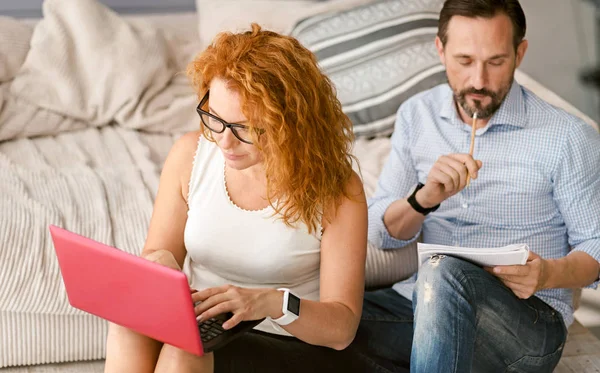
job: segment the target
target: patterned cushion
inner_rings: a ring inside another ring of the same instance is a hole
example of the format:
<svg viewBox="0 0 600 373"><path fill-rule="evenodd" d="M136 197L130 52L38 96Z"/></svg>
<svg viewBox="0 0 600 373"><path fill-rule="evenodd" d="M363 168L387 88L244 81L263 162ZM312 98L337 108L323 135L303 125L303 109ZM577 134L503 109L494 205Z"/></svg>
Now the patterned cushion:
<svg viewBox="0 0 600 373"><path fill-rule="evenodd" d="M317 15L301 20L290 33L316 54L321 67L334 83L345 112L352 120L356 137L372 137L388 135L392 132L397 110L404 101L415 94L446 82L446 77L435 48L434 39L437 32L438 17L444 0L382 0L341 12Z"/></svg>

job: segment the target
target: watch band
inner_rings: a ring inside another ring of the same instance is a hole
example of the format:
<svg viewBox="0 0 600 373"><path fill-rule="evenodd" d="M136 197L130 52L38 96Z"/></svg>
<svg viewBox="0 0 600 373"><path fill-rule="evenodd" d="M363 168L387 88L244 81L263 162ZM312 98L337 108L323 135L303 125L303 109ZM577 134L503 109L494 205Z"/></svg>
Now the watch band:
<svg viewBox="0 0 600 373"><path fill-rule="evenodd" d="M300 298L290 292L290 290L286 288L280 288L276 290L283 291L283 297L282 310L283 316L276 319L272 319L272 321L278 324L283 326L287 325L296 320L299 316L299 306ZM297 310L298 314L296 314L290 310L290 299L293 302L297 302Z"/></svg>
<svg viewBox="0 0 600 373"><path fill-rule="evenodd" d="M428 214L432 212L437 210L440 206L440 204L437 205L430 208L426 208L422 206L417 202L416 197L416 193L425 186L423 185L425 184L419 183L418 184L413 192L407 199L408 202L414 210L426 216Z"/></svg>

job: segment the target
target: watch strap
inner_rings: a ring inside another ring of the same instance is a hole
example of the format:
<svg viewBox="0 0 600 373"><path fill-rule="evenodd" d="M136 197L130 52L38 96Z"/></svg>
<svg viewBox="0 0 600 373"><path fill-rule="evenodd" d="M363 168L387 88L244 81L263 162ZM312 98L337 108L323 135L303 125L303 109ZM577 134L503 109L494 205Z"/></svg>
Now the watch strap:
<svg viewBox="0 0 600 373"><path fill-rule="evenodd" d="M278 291L283 291L283 295L282 310L283 316L276 319L272 319L272 321L278 324L283 326L287 325L296 320L299 316L288 310L288 305L290 294L290 290L286 288L279 288Z"/></svg>
<svg viewBox="0 0 600 373"><path fill-rule="evenodd" d="M425 186L423 185L425 184L419 183L418 184L413 192L407 199L408 202L414 210L424 215L426 215L437 210L440 206L440 204L437 205L430 208L426 208L420 205L417 200L416 197L416 193Z"/></svg>
<svg viewBox="0 0 600 373"><path fill-rule="evenodd" d="M291 314L292 313L289 313L285 314L281 317L276 319L272 319L272 321L280 325L284 326L289 324L297 319L297 317L296 316Z"/></svg>

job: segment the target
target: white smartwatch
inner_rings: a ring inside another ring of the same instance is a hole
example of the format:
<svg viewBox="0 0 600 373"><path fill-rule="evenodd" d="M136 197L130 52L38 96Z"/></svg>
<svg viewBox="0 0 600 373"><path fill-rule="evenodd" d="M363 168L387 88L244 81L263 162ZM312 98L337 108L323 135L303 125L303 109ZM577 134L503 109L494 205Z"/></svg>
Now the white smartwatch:
<svg viewBox="0 0 600 373"><path fill-rule="evenodd" d="M272 320L276 323L283 326L289 324L294 321L299 317L300 307L300 298L292 293L286 288L280 288L276 290L283 292L283 301L282 308L283 316Z"/></svg>

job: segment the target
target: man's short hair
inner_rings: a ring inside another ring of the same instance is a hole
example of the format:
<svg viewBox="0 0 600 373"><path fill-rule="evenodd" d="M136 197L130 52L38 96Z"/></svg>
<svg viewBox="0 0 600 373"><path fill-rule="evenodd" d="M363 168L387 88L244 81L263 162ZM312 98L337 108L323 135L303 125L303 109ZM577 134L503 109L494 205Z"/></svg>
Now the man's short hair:
<svg viewBox="0 0 600 373"><path fill-rule="evenodd" d="M447 33L448 24L453 16L462 16L472 18L480 17L485 18L491 18L499 14L505 14L511 19L513 26L513 42L515 51L524 38L526 30L526 19L522 8L518 0L446 0L440 13L438 31L438 36L445 47L448 38Z"/></svg>

